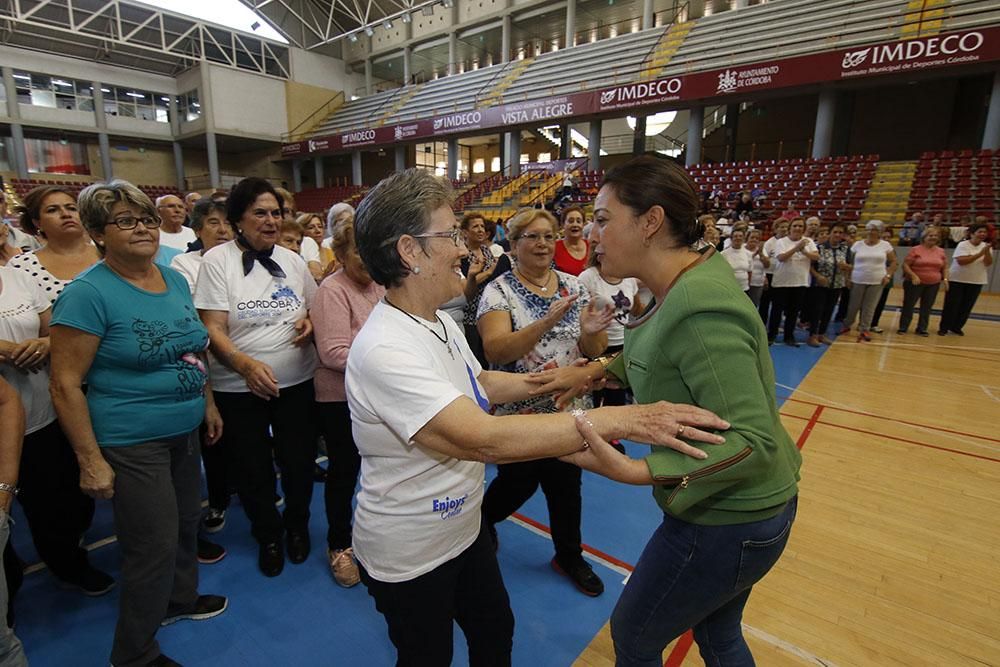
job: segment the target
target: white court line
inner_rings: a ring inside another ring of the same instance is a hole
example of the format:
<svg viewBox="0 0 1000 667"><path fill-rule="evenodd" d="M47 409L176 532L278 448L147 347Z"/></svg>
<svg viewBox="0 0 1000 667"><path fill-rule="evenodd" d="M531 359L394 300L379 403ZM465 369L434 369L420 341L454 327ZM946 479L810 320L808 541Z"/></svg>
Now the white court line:
<svg viewBox="0 0 1000 667"><path fill-rule="evenodd" d="M992 393L987 385L980 385L983 391L991 398L995 401L1000 402L1000 398Z"/></svg>
<svg viewBox="0 0 1000 667"><path fill-rule="evenodd" d="M947 345L927 344L923 345L915 343L905 343L896 341L891 343L872 341L865 344L868 347L885 347L883 346L916 348L929 351L942 350L951 350L977 352L989 352L996 353L1000 352L1000 348L995 348L968 346L955 346ZM848 346L854 343L845 342Z"/></svg>
<svg viewBox="0 0 1000 667"><path fill-rule="evenodd" d="M884 370L885 364L889 350L892 345L893 336L893 332L897 327L899 319L899 310L894 314L892 325L890 326L888 335L885 342L881 344L883 348L878 363L878 369L881 373Z"/></svg>

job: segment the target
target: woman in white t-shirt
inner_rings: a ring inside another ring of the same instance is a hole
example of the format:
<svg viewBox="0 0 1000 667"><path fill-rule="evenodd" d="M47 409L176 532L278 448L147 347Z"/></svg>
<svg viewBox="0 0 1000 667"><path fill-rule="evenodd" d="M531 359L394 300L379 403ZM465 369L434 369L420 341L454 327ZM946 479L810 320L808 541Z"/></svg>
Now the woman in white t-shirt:
<svg viewBox="0 0 1000 667"><path fill-rule="evenodd" d="M744 246L745 232L741 229L734 229L729 240L729 245L721 254L733 268L735 279L745 293L749 294L750 282L754 259L754 253Z"/></svg>
<svg viewBox="0 0 1000 667"><path fill-rule="evenodd" d="M752 302L759 308L764 290L766 286L767 270L771 265L771 261L763 249L761 239L762 233L758 228L749 231L745 247L751 252L752 260L748 294Z"/></svg>
<svg viewBox="0 0 1000 667"><path fill-rule="evenodd" d="M884 286L889 282L897 267L897 262L895 252L891 244L881 239L883 224L881 220L871 220L865 225L866 235L865 239L857 241L850 248L854 259L851 277L851 294L848 309L844 322L845 328L841 333L846 333L853 325L855 318L860 314L858 342L866 342L871 340L870 331L873 316Z"/></svg>
<svg viewBox="0 0 1000 667"><path fill-rule="evenodd" d="M301 256L277 245L283 215L283 200L268 182L259 178L246 178L235 185L227 201L227 218L236 230L236 239L213 248L204 255L193 300L209 333L215 363L211 364L210 375L216 403L226 425L227 441L239 445L230 448L228 464L259 548L258 566L266 576L278 576L284 567L283 535L291 563L305 562L311 548L308 529L316 447L313 376L317 361L308 311L318 287ZM275 461L279 467L286 504L283 517L275 506Z"/></svg>
<svg viewBox="0 0 1000 667"><path fill-rule="evenodd" d="M943 336L950 332L959 335L965 335L963 330L984 285L988 283L988 268L993 262L993 253L990 244L987 240L988 232L987 224L972 224L968 231L969 238L959 243L953 254L949 274L949 284L944 303L938 334Z"/></svg>
<svg viewBox="0 0 1000 667"><path fill-rule="evenodd" d="M770 265L765 266L765 282L759 304L758 310L765 325L769 322L772 300L771 285L774 271L777 265L775 246L779 240L787 235L789 224L788 219L781 219L774 222L772 227L773 235L764 241L762 256L767 256Z"/></svg>
<svg viewBox="0 0 1000 667"><path fill-rule="evenodd" d="M799 313L803 310L805 296L810 280L809 270L812 262L820 258L814 241L804 236L805 224L803 218L796 218L789 222L788 235L777 240L772 248L776 262L771 281L771 290L773 303L768 322L768 341L772 343L776 340L783 313L784 317L784 344L793 347L800 347L794 336Z"/></svg>
<svg viewBox="0 0 1000 667"><path fill-rule="evenodd" d="M346 387L355 438L362 458L360 487L354 518L353 547L362 580L387 624L401 664L447 665L452 662L454 622L458 621L467 638L470 664L510 664L514 620L491 540L481 528L485 461L508 462L558 456L578 451L582 444L571 414L491 416L491 403L510 403L528 398L535 386L528 375L483 370L465 341L460 327L438 308L465 288L459 265L467 252L452 209L449 183L422 170L412 169L387 177L366 196L356 214L356 244L370 276L388 289L385 298L376 306L352 344L347 364ZM681 423L724 426L723 422L694 408L662 404L605 408L590 411L589 418L608 437L625 437L693 452L671 436L681 431L697 440L715 439L696 428L680 429ZM576 299L570 297L551 307L567 312Z"/></svg>
<svg viewBox="0 0 1000 667"><path fill-rule="evenodd" d="M49 296L28 273L8 267L0 267L0 376L14 387L21 398L26 413L26 427L17 481L21 489L18 498L24 510L33 542L41 559L57 579L91 596L106 594L115 584L112 577L90 565L87 551L80 546L85 532L90 527L94 512L94 501L80 490L80 470L75 454L58 421L49 392L49 326L51 311Z"/></svg>

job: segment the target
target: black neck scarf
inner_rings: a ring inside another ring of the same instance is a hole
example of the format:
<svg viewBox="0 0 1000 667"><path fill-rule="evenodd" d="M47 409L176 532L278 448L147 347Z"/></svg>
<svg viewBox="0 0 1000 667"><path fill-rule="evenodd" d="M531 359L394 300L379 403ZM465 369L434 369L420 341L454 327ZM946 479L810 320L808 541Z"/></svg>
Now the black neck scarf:
<svg viewBox="0 0 1000 667"><path fill-rule="evenodd" d="M274 248L273 246L265 250L253 250L242 235L238 235L237 240L237 245L242 251L242 259L244 274L246 277L252 270L256 260L275 278L286 278L285 272L281 269L280 265L271 258Z"/></svg>

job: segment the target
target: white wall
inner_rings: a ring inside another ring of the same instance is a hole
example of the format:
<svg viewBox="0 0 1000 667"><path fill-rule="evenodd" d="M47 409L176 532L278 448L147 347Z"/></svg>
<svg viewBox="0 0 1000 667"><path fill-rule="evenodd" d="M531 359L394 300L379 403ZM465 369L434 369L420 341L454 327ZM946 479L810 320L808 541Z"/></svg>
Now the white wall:
<svg viewBox="0 0 1000 667"><path fill-rule="evenodd" d="M23 123L29 125L65 128L79 128L97 132L95 116L93 112L44 107L19 104L20 115Z"/></svg>
<svg viewBox="0 0 1000 667"><path fill-rule="evenodd" d="M108 131L114 134L125 134L131 136L143 135L153 138L170 141L172 137L170 124L162 122L151 122L140 119L117 116L107 116L107 123Z"/></svg>
<svg viewBox="0 0 1000 667"><path fill-rule="evenodd" d="M364 77L348 71L345 62L339 59L292 47L290 47L290 71L292 80L309 85L335 90L348 91L364 84Z"/></svg>
<svg viewBox="0 0 1000 667"><path fill-rule="evenodd" d="M283 80L211 65L202 65L209 68L211 95L209 109L213 116L216 132L230 133L279 142L282 134L288 132L285 97L285 85Z"/></svg>

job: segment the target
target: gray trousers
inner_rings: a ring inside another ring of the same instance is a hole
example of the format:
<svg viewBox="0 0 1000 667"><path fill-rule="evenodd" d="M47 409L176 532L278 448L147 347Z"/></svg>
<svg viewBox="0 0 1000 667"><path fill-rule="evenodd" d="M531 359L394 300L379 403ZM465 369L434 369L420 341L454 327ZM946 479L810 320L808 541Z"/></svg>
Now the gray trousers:
<svg viewBox="0 0 1000 667"><path fill-rule="evenodd" d="M8 592L3 569L3 559L0 557L0 667L27 667L28 663L20 640L8 626L6 614L8 605ZM0 510L0 553L4 549L9 538L9 518L5 511Z"/></svg>
<svg viewBox="0 0 1000 667"><path fill-rule="evenodd" d="M120 607L110 661L117 667L144 665L161 654L155 636L161 621L168 613L193 608L198 596L197 533L201 514L200 495L200 458L198 432L194 432L168 440L131 446L102 448L102 454L115 473L113 509L116 532L122 555Z"/></svg>
<svg viewBox="0 0 1000 667"><path fill-rule="evenodd" d="M855 284L851 287L849 304L844 323L846 327L852 327L860 310L859 332L869 332L876 307L884 289L881 284L871 285Z"/></svg>

